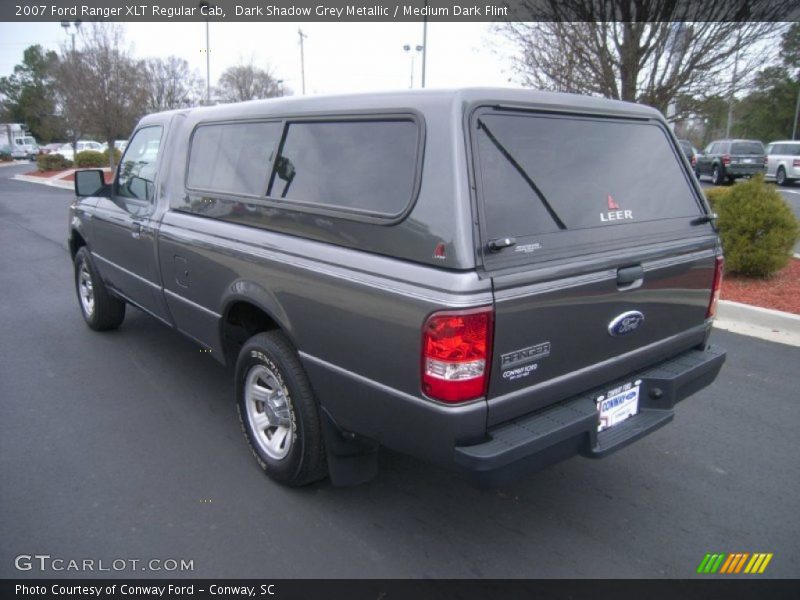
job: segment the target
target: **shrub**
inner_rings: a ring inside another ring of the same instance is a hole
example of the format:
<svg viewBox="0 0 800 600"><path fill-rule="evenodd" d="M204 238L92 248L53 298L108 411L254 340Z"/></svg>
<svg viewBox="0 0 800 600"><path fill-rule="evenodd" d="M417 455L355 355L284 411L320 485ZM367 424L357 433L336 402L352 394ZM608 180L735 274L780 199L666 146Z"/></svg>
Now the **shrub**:
<svg viewBox="0 0 800 600"><path fill-rule="evenodd" d="M791 209L775 188L764 183L761 175L728 189L724 194L714 194L716 199L712 201L715 211L719 215L718 224L726 261L726 271L755 277L769 277L787 264L792 254L792 249L800 234L800 226Z"/></svg>
<svg viewBox="0 0 800 600"><path fill-rule="evenodd" d="M718 204L728 193L732 188L726 187L716 187L705 190L705 194L707 198L712 211L716 212Z"/></svg>
<svg viewBox="0 0 800 600"><path fill-rule="evenodd" d="M117 148L113 148L114 156L114 164L118 165L121 157L121 152ZM105 149L102 154L104 161L104 166L109 166L109 149Z"/></svg>
<svg viewBox="0 0 800 600"><path fill-rule="evenodd" d="M77 153L75 162L75 166L79 168L100 168L107 165L107 155L105 158L103 153L89 150L85 150Z"/></svg>
<svg viewBox="0 0 800 600"><path fill-rule="evenodd" d="M67 169L72 167L73 163L65 158L60 154L41 154L37 156L37 167L39 171L54 171Z"/></svg>

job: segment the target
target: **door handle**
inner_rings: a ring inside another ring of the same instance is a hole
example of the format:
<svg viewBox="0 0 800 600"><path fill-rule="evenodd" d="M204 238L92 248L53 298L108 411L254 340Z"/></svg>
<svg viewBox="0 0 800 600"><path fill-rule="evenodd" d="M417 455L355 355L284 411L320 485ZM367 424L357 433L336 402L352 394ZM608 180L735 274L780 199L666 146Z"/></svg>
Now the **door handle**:
<svg viewBox="0 0 800 600"><path fill-rule="evenodd" d="M139 239L141 235L141 232L142 228L140 223L138 222L133 222L132 227L131 234L134 239Z"/></svg>
<svg viewBox="0 0 800 600"><path fill-rule="evenodd" d="M627 290L639 288L642 285L644 276L644 271L641 265L635 265L618 269L617 274L617 286L619 290Z"/></svg>

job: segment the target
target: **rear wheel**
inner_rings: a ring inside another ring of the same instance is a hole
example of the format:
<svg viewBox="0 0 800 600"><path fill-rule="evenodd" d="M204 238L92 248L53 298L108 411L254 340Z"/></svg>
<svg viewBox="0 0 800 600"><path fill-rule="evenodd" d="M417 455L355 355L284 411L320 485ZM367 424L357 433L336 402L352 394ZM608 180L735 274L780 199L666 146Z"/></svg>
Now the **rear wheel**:
<svg viewBox="0 0 800 600"><path fill-rule="evenodd" d="M789 180L787 179L785 170L782 166L778 168L776 175L776 183L780 186L784 186L788 184Z"/></svg>
<svg viewBox="0 0 800 600"><path fill-rule="evenodd" d="M75 286L82 314L88 326L93 330L100 331L115 329L121 324L125 316L125 302L113 297L109 292L93 265L89 251L84 247L80 248L76 254L74 263L75 269Z"/></svg>
<svg viewBox="0 0 800 600"><path fill-rule="evenodd" d="M722 185L724 182L724 174L720 165L714 165L712 171L712 182L716 185Z"/></svg>
<svg viewBox="0 0 800 600"><path fill-rule="evenodd" d="M239 355L235 372L237 407L243 432L258 463L268 476L281 483L292 486L301 486L325 477L327 473L319 410L308 380L294 348L286 337L278 331L256 334L246 342Z"/></svg>

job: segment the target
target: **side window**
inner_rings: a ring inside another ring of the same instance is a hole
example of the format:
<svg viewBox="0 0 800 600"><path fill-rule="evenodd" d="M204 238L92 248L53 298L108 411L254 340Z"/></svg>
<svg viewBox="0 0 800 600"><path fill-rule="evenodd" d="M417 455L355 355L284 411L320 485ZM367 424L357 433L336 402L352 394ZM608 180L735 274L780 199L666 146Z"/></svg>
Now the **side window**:
<svg viewBox="0 0 800 600"><path fill-rule="evenodd" d="M705 149L703 153L706 154L712 154L715 146L717 145L713 143L711 144L709 144Z"/></svg>
<svg viewBox="0 0 800 600"><path fill-rule="evenodd" d="M776 154L780 152L777 152L781 149L781 145L776 145L770 144L766 147L765 152L765 154L769 155L772 154Z"/></svg>
<svg viewBox="0 0 800 600"><path fill-rule="evenodd" d="M161 126L149 126L141 129L135 133L122 158L118 172L116 186L116 194L124 198L129 198L149 202L153 201L156 166L163 129Z"/></svg>
<svg viewBox="0 0 800 600"><path fill-rule="evenodd" d="M414 188L419 136L418 125L412 119L377 120L313 121L289 123L280 152L276 160L269 193L269 197L348 211L390 217L401 214L411 202Z"/></svg>
<svg viewBox="0 0 800 600"><path fill-rule="evenodd" d="M263 197L266 193L269 165L281 131L281 122L264 122L262 123L236 123L201 125L195 131L192 138L187 180L188 188L234 194L243 194Z"/></svg>

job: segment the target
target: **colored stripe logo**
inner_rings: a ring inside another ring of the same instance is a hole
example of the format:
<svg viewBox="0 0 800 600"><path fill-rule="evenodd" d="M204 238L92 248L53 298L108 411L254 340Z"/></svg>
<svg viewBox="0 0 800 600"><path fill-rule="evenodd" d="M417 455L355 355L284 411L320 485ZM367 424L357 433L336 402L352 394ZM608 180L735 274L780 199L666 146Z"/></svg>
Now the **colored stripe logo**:
<svg viewBox="0 0 800 600"><path fill-rule="evenodd" d="M699 574L763 574L773 557L773 553L707 553L695 571Z"/></svg>

